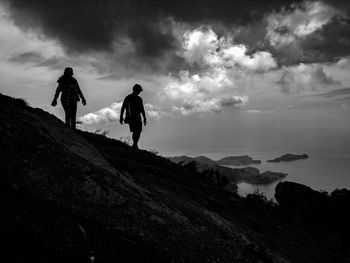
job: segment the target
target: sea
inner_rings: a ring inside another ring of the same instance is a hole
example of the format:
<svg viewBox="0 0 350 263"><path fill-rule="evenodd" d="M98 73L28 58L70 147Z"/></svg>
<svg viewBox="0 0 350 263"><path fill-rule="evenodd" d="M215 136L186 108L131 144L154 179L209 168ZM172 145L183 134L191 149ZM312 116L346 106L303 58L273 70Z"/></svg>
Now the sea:
<svg viewBox="0 0 350 263"><path fill-rule="evenodd" d="M346 188L350 190L350 150L341 152L337 151L294 151L288 153L297 154L307 154L309 158L295 161L275 163L270 163L266 161L282 156L287 153L281 149L268 149L238 148L226 148L222 149L182 149L174 151L168 151L159 154L167 157L185 155L190 157L194 157L202 155L215 160L228 156L248 155L254 159L261 160L262 164L247 165L258 168L260 172L269 171L286 173L288 175L280 181L290 181L303 184L308 186L315 190L331 192L336 189ZM238 193L243 196L258 191L262 193L269 199L275 200L274 198L275 188L279 180L267 185L259 185L242 182L238 184ZM247 166L228 166L234 168L242 168Z"/></svg>

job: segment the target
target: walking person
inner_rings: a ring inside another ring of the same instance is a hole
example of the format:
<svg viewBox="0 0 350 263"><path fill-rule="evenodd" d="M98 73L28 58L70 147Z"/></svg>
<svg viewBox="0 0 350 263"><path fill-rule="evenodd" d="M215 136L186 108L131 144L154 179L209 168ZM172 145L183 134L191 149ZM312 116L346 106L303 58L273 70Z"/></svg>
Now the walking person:
<svg viewBox="0 0 350 263"><path fill-rule="evenodd" d="M61 92L61 103L65 112L65 122L68 127L74 130L76 129L76 120L77 106L77 102L81 99L84 106L86 105L86 101L82 93L77 80L73 76L73 70L70 66L64 69L64 73L58 80L58 86L55 93L54 98L51 104L53 106L57 106L57 99Z"/></svg>
<svg viewBox="0 0 350 263"><path fill-rule="evenodd" d="M122 105L120 116L120 124L126 123L129 124L130 132L132 132L133 148L138 149L138 143L142 130L142 123L141 114L143 119L143 124L146 126L147 122L143 102L142 98L139 95L143 89L138 83L133 86L133 92L127 96L125 98ZM124 116L124 111L126 112L125 117Z"/></svg>

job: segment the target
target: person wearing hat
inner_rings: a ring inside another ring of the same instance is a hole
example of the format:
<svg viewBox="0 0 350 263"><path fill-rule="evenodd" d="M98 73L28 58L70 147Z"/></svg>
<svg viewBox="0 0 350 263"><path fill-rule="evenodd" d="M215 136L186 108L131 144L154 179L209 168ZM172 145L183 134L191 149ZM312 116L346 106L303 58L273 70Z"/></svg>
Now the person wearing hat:
<svg viewBox="0 0 350 263"><path fill-rule="evenodd" d="M82 93L77 80L73 76L73 70L70 66L64 69L64 73L58 80L58 86L55 93L54 98L51 104L53 106L57 106L57 99L61 92L61 103L65 112L65 122L68 128L75 130L76 124L77 102L81 99L84 106L86 105L86 101Z"/></svg>
<svg viewBox="0 0 350 263"><path fill-rule="evenodd" d="M129 124L130 132L132 132L133 148L138 149L138 143L142 130L142 123L141 116L142 114L144 126L147 122L143 102L142 98L139 95L143 89L138 83L133 86L133 92L127 96L125 98L122 105L120 116L120 125L125 123ZM124 118L124 112L126 113Z"/></svg>

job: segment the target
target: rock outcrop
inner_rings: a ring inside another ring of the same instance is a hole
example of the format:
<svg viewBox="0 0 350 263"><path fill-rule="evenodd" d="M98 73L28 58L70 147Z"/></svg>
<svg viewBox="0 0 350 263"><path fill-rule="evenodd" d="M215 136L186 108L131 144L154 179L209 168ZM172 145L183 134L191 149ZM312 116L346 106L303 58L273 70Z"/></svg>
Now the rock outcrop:
<svg viewBox="0 0 350 263"><path fill-rule="evenodd" d="M339 236L343 239L342 242L346 242L348 248L350 245L350 216L347 210L350 205L350 190L346 189L336 189L331 193L316 191L307 186L300 184L286 181L279 183L276 187L275 197L281 210L289 213L293 216L297 217L300 222L315 226L327 231L332 230L338 232Z"/></svg>
<svg viewBox="0 0 350 263"><path fill-rule="evenodd" d="M316 191L309 187L298 183L290 182L282 182L277 184L275 192L275 197L277 201L282 208L287 208L291 210L303 210L307 211L311 208L317 207L321 203L325 203L327 198L328 198L326 194Z"/></svg>

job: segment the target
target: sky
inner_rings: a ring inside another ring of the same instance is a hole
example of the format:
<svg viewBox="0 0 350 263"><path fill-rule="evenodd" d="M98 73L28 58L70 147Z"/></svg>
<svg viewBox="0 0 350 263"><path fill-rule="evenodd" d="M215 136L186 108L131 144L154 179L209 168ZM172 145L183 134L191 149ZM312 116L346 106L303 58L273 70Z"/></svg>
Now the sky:
<svg viewBox="0 0 350 263"><path fill-rule="evenodd" d="M129 0L0 0L0 93L25 99L30 106L42 108L63 120L64 114L61 106L50 106L58 81L65 67L71 66L87 101L87 106L78 105L78 116L81 129L91 131L109 131L109 137L125 140L130 134L127 127L119 124L119 114L123 98L130 93L135 82L141 84L144 90L141 95L145 104L148 123L143 132L140 143L142 148L166 153L187 149L249 148L254 149L281 148L294 151L321 150L328 149L335 152L350 152L350 3L346 1L327 0L321 1L252 1L195 0L191 1Z"/></svg>

